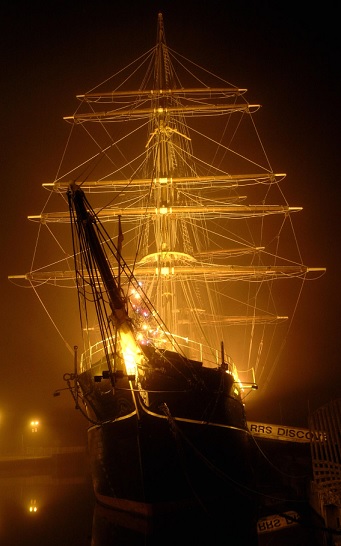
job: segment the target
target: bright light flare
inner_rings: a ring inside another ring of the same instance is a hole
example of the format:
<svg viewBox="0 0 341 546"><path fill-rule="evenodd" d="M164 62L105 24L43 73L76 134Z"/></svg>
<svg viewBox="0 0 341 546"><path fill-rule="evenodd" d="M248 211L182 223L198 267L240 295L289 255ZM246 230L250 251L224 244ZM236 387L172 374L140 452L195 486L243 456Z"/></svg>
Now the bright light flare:
<svg viewBox="0 0 341 546"><path fill-rule="evenodd" d="M31 429L33 433L34 433L38 432L38 428L39 424L40 424L38 420L32 420L30 423Z"/></svg>
<svg viewBox="0 0 341 546"><path fill-rule="evenodd" d="M36 499L31 499L30 504L28 508L28 511L33 514L38 512L38 508Z"/></svg>
<svg viewBox="0 0 341 546"><path fill-rule="evenodd" d="M141 362L142 358L142 354L140 349L135 340L133 335L131 331L127 328L128 329L121 329L119 333L120 335L120 344L126 370L127 375L136 377L137 371L137 367Z"/></svg>

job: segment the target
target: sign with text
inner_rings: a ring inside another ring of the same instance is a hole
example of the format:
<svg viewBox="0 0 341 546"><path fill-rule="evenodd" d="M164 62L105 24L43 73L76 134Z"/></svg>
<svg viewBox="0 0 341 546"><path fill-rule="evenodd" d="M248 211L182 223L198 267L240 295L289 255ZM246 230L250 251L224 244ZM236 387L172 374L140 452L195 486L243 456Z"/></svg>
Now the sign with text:
<svg viewBox="0 0 341 546"><path fill-rule="evenodd" d="M289 511L282 514L278 514L269 516L258 520L257 525L257 530L258 534L276 531L284 528L289 526L296 525L299 519L299 514L294 511Z"/></svg>
<svg viewBox="0 0 341 546"><path fill-rule="evenodd" d="M250 432L253 436L258 437L291 442L295 442L306 443L310 442L313 437L314 433L308 429L304 428L300 428L280 425L259 423L255 422L248 422L248 427Z"/></svg>

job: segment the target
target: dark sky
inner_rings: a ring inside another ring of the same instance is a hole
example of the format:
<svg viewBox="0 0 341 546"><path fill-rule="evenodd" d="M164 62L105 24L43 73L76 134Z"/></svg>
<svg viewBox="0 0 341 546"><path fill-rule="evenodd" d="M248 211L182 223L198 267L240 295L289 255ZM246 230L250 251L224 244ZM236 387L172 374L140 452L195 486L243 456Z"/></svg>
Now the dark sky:
<svg viewBox="0 0 341 546"><path fill-rule="evenodd" d="M72 1L18 2L4 1L1 11L1 217L1 356L0 415L22 421L34 414L54 416L73 407L68 394L58 400L52 397L52 391L63 386L62 374L72 369L72 359L51 327L34 295L9 283L6 276L28 271L34 243L34 231L26 219L27 215L39 213L46 197L40 184L54 177L67 134L62 117L75 111L75 94L84 92L154 45L158 10L163 11L168 45L232 83L249 89L248 100L262 104L260 118L262 137L275 172L287 172L286 195L291 204L303 207L299 224L304 261L309 265L327 267L327 274L319 281L308 283L277 373L267 399L251 405L250 418L301 425L309 407L313 409L339 395L341 381L340 282L340 143L339 131L340 91L340 65L337 49L337 14L332 2L319 3L316 8L309 2L177 1Z"/></svg>

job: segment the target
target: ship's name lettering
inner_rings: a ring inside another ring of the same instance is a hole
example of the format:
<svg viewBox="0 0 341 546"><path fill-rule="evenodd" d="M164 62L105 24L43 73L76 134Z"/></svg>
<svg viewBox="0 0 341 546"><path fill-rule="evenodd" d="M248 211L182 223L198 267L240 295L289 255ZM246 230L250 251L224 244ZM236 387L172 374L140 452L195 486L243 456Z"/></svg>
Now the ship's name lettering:
<svg viewBox="0 0 341 546"><path fill-rule="evenodd" d="M259 520L257 524L257 528L258 534L268 532L275 531L280 528L285 527L297 523L299 519L298 513L291 511L281 515L277 515L269 516L266 518Z"/></svg>
<svg viewBox="0 0 341 546"><path fill-rule="evenodd" d="M318 439L314 433L308 429L303 428L289 427L267 424L249 422L248 424L251 434L258 436L272 438L280 440L294 441L307 442L311 441L315 436L317 440Z"/></svg>

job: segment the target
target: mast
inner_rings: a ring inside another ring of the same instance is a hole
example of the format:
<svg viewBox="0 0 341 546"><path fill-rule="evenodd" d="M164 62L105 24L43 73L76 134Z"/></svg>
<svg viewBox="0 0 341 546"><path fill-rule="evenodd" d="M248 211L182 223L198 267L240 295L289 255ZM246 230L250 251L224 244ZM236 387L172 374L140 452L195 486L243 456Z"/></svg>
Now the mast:
<svg viewBox="0 0 341 546"><path fill-rule="evenodd" d="M186 134L175 133L175 126L170 124L170 119L176 109L173 105L174 97L170 94L166 95L160 94L152 98L151 102L152 114L148 130L150 137L147 146L147 172L152 172L155 182L151 188L152 192L151 200L154 210L161 210L170 209L176 204L176 196L172 177L179 176L173 145L173 138L175 134L177 138L188 138ZM175 87L172 67L167 48L162 15L160 12L158 18L157 41L155 52L154 77L153 89L171 89ZM162 254L176 250L176 220L173 215L165 214L156 214L154 221L155 253L157 257L156 266L160 272L167 266ZM157 294L156 306L168 327L170 332L175 332L175 318L174 311L177 307L175 286L172 279L168 276L160 279L160 284Z"/></svg>
<svg viewBox="0 0 341 546"><path fill-rule="evenodd" d="M131 322L118 286L115 279L109 262L105 254L95 229L96 219L90 210L86 206L84 192L80 189L71 184L68 192L68 196L71 218L75 211L79 242L83 240L82 259L86 266L95 302L99 282L103 283L111 314L108 319L114 326L117 336L106 337L104 333L110 325L100 325L103 320L102 312L98 318L102 335L102 340L111 379L114 385L117 366L117 354L121 354L125 367L125 372L129 379L135 379L138 366L142 360L142 354L133 333ZM104 299L100 297L102 309L105 309ZM94 271L91 258L96 266L98 274ZM108 352L108 343L111 347L111 356ZM114 370L112 364L112 358L114 363ZM118 338L119 345L115 342ZM77 261L75 251L75 262Z"/></svg>
<svg viewBox="0 0 341 546"><path fill-rule="evenodd" d="M129 321L119 289L114 278L110 267L94 229L95 219L91 213L86 209L84 201L84 194L82 190L78 188L75 189L71 186L68 192L69 205L75 209L78 224L79 238L83 237L89 246L89 250L94 259L100 273L100 277L105 287L113 317L116 323L120 325Z"/></svg>

